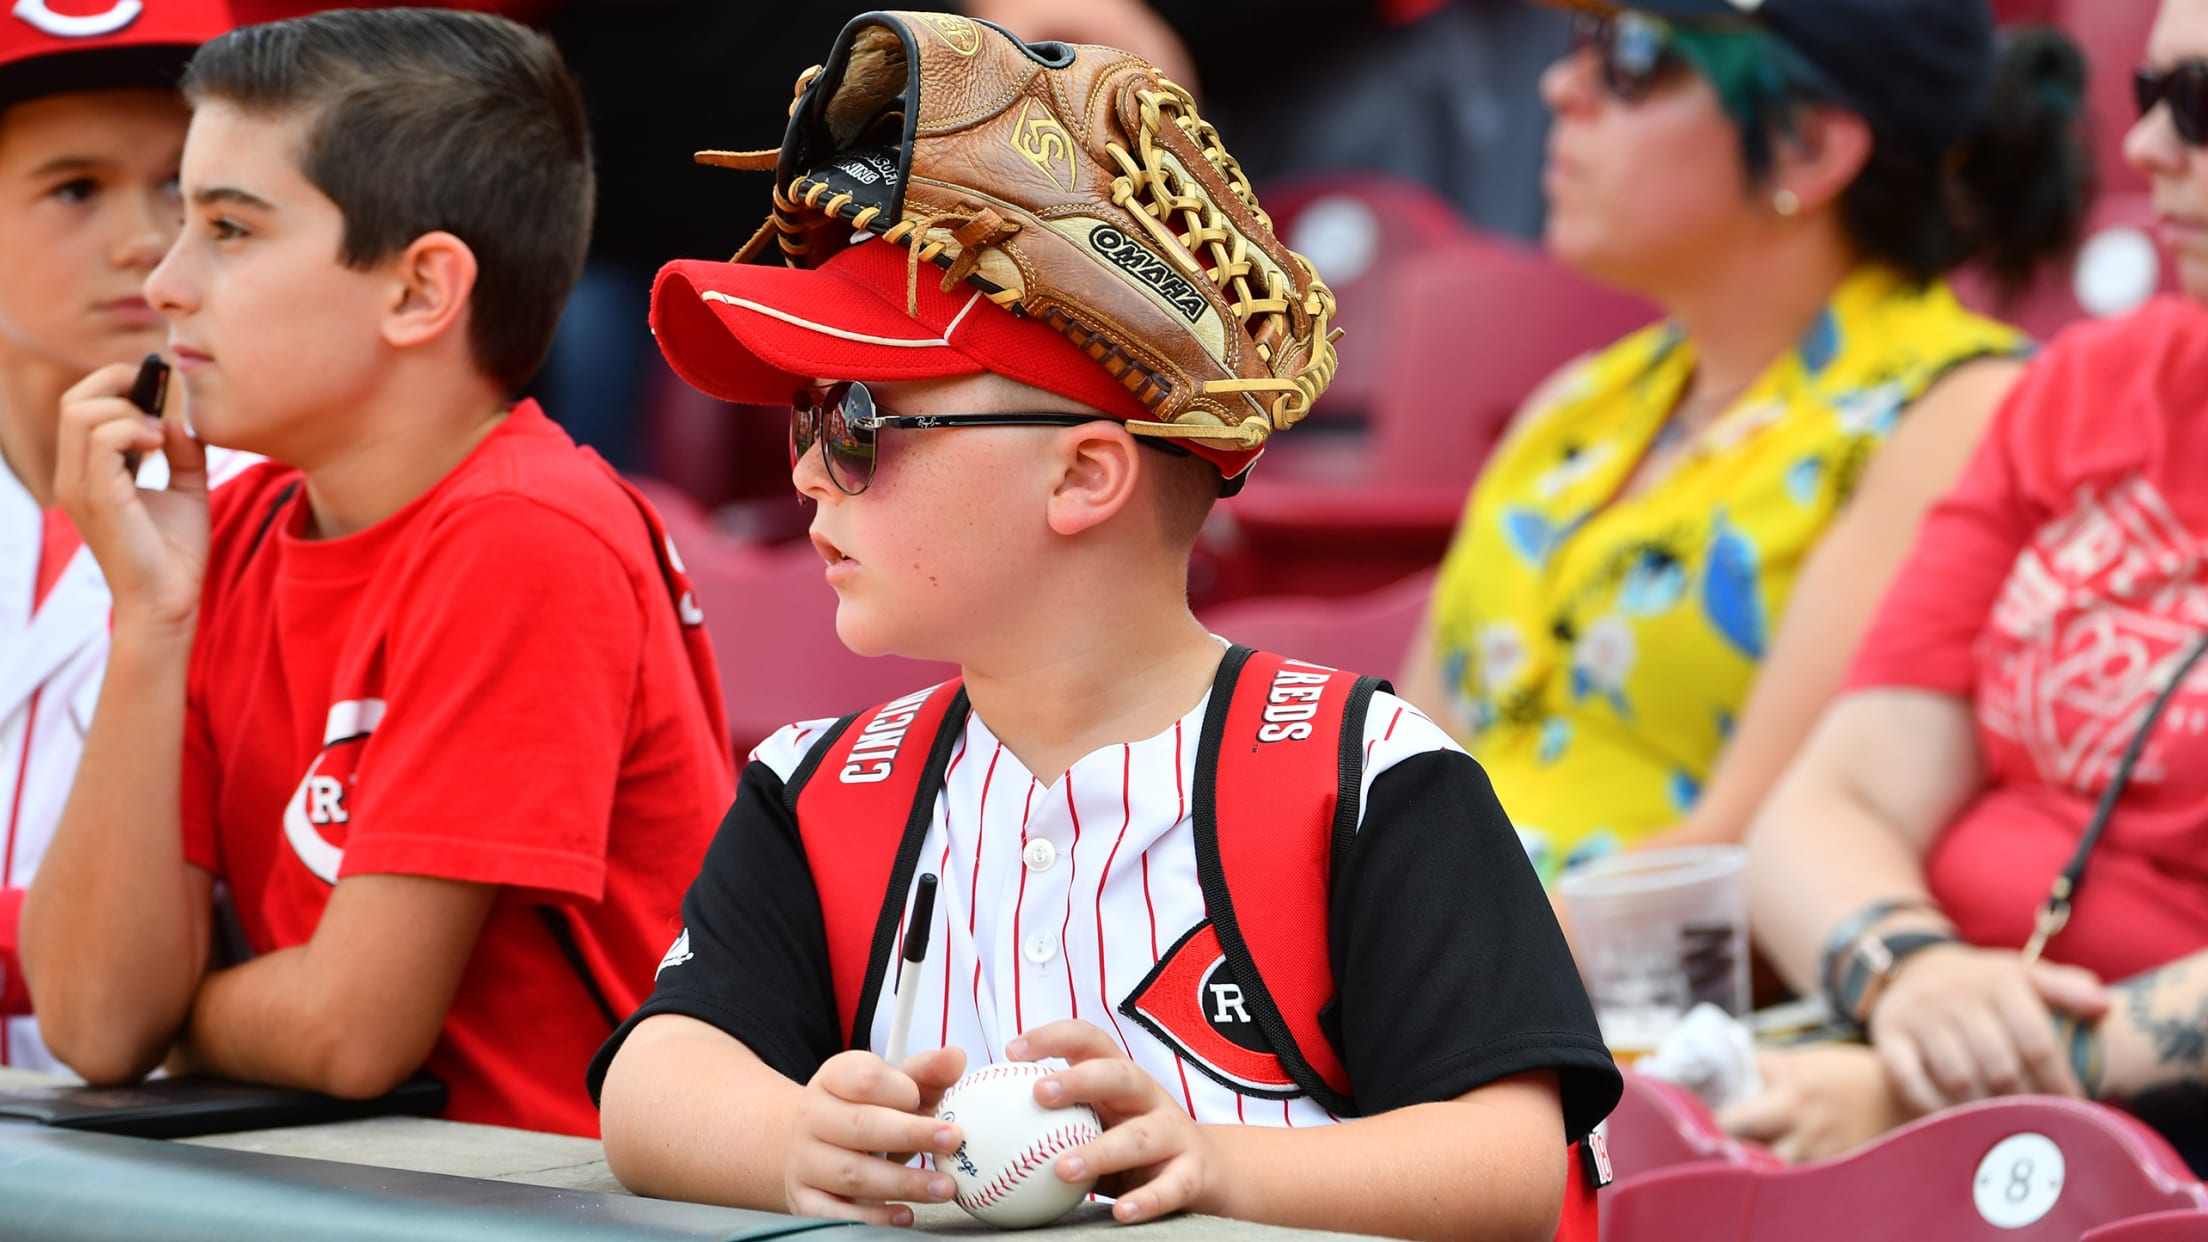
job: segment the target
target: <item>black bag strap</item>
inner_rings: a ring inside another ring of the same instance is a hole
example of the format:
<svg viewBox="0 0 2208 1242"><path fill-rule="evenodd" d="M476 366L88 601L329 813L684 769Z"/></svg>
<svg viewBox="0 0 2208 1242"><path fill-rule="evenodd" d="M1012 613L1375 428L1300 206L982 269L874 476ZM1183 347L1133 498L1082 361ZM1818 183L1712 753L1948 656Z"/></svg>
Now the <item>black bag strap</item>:
<svg viewBox="0 0 2208 1242"><path fill-rule="evenodd" d="M258 550L279 514L299 490L302 481L295 479L279 491L266 511L253 536L241 561L250 559Z"/></svg>
<svg viewBox="0 0 2208 1242"><path fill-rule="evenodd" d="M612 1030L621 1026L622 1016L612 1005L592 974L564 914L555 906L540 904L534 907L565 960L600 1014Z"/></svg>
<svg viewBox="0 0 2208 1242"><path fill-rule="evenodd" d="M2169 680L2160 689L2118 763L2069 862L2054 881L2048 899L2036 914L2034 929L2023 951L2026 962L2038 960L2046 945L2067 924L2091 854L2101 838L2143 752L2149 736L2196 664L2208 653L2208 633L2203 633L2186 649Z"/></svg>

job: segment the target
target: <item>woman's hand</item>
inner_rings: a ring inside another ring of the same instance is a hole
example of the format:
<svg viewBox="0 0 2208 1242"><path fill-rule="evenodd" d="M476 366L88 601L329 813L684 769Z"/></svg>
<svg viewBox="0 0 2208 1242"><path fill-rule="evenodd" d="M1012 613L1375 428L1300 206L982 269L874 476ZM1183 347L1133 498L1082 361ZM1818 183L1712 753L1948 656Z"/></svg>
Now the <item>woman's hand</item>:
<svg viewBox="0 0 2208 1242"><path fill-rule="evenodd" d="M1958 944L1927 948L1901 962L1868 1019L1868 1035L1903 1098L1920 1113L1989 1096L2034 1093L2079 1097L2083 1092L2054 1036L2054 1009L2094 1022L2108 1010L2109 1001L2101 980L2082 968L2026 960L2016 951L1984 949Z"/></svg>
<svg viewBox="0 0 2208 1242"><path fill-rule="evenodd" d="M1716 1120L1734 1137L1766 1144L1775 1155L1793 1164L1844 1154L1917 1116L1897 1094L1876 1051L1853 1043L1767 1051L1757 1059L1766 1090L1754 1099L1721 1110Z"/></svg>

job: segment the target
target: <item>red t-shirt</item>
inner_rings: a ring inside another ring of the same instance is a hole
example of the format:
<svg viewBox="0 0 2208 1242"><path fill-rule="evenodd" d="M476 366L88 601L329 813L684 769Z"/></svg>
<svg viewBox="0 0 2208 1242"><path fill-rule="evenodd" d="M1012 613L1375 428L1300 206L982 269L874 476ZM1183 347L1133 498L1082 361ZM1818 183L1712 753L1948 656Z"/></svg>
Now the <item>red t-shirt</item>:
<svg viewBox="0 0 2208 1242"><path fill-rule="evenodd" d="M449 1118L595 1136L598 1119L584 1088L584 1068L610 1028L536 906L553 905L610 1006L624 1015L649 991L657 961L678 930L680 899L733 792L734 774L711 656L675 559L645 504L534 407L524 402L442 482L390 518L345 539L307 540L297 472L270 463L256 466L213 496L213 547L191 672L182 804L186 857L227 882L255 952L300 945L312 936L335 882L349 875L396 872L503 886L427 1065L450 1089Z"/></svg>
<svg viewBox="0 0 2208 1242"><path fill-rule="evenodd" d="M1908 686L1971 697L1988 783L1944 831L1927 861L1930 887L1966 937L1979 944L2021 946L2054 878L2068 861L2120 757L2186 648L2208 629L2208 308L2166 298L2123 320L2071 329L2038 360L1999 413L1964 478L1929 517L1848 678L1849 688ZM2071 924L2048 947L2048 956L2123 979L2208 945L2208 660L2189 676L2158 725L2086 870Z"/></svg>

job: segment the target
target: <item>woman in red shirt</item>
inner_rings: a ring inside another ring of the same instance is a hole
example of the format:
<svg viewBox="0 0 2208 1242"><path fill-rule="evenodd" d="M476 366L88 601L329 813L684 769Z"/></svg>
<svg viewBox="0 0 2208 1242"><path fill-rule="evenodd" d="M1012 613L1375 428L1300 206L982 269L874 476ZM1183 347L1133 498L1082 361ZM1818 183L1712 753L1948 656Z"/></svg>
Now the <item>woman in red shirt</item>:
<svg viewBox="0 0 2208 1242"><path fill-rule="evenodd" d="M1831 1154L1922 1111L1992 1095L2035 1091L2110 1100L2161 1126L2200 1167L2208 1042L2208 658L2208 374L2208 33L2208 0L2164 0L2138 83L2142 115L2126 140L2126 157L2152 179L2163 235L2187 294L2060 338L2009 397L1961 483L1930 515L1837 700L1759 818L1751 837L1751 918L1766 955L1797 989L1824 994L1865 1027L1872 1049L1766 1057L1771 1089L1724 1120L1795 1159ZM2119 783L2104 830L2089 849L2066 925L2048 919L2043 957L2027 951L2056 877L2070 870L2110 784Z"/></svg>

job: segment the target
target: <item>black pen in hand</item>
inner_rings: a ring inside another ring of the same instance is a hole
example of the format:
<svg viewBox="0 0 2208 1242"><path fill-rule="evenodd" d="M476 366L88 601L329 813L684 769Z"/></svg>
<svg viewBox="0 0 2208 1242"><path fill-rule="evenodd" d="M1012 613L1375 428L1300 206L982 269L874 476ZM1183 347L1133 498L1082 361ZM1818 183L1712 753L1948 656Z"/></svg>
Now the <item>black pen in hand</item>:
<svg viewBox="0 0 2208 1242"><path fill-rule="evenodd" d="M156 353L148 353L142 362L129 395L130 402L141 411L159 418L163 415L170 369L167 363ZM135 449L124 452L124 463L127 471L135 480L144 454Z"/></svg>

